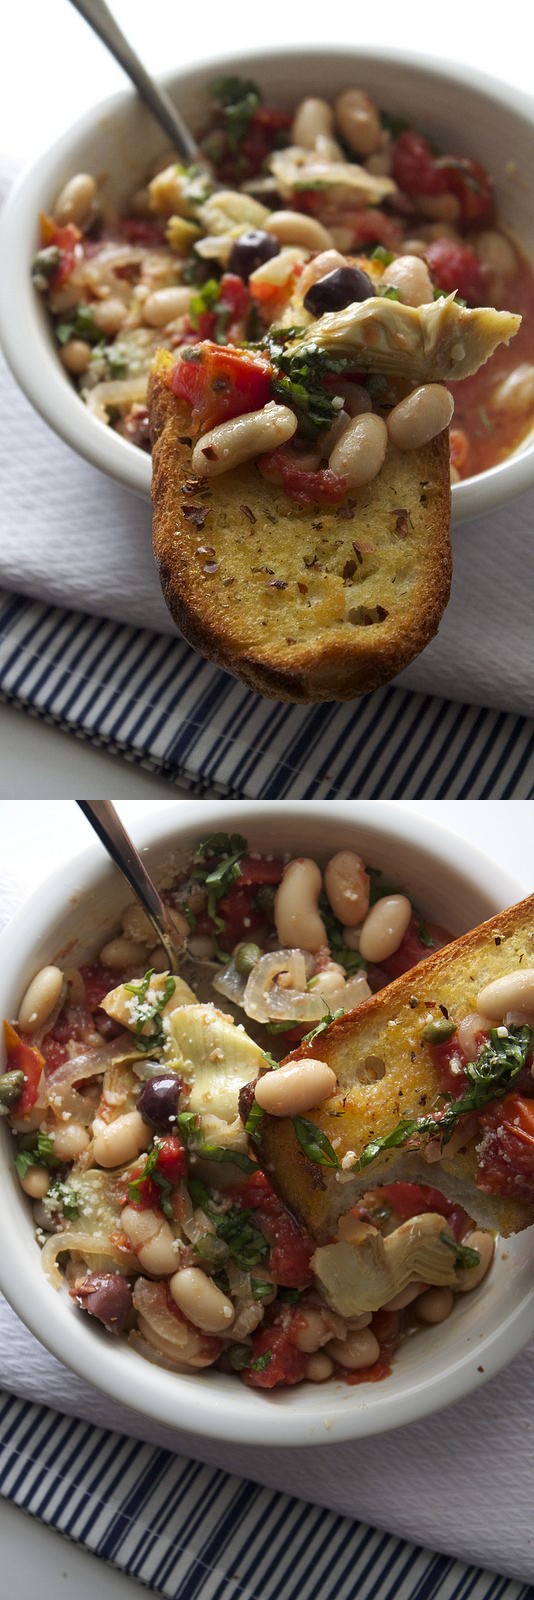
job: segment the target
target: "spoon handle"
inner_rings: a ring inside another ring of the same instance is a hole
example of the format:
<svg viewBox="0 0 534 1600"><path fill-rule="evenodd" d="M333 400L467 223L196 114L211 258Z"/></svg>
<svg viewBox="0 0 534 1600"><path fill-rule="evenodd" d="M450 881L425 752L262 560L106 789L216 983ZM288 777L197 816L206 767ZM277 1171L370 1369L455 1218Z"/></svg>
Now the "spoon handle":
<svg viewBox="0 0 534 1600"><path fill-rule="evenodd" d="M147 72L113 17L104 0L70 0L74 6L104 43L133 82L142 98L149 107L187 164L198 162L200 158L198 147L187 126L165 90L157 85Z"/></svg>
<svg viewBox="0 0 534 1600"><path fill-rule="evenodd" d="M150 919L158 939L164 946L169 962L169 971L177 973L179 965L176 948L177 934L168 910L156 889L130 837L123 826L113 804L107 801L77 801L78 805L113 861L120 870Z"/></svg>

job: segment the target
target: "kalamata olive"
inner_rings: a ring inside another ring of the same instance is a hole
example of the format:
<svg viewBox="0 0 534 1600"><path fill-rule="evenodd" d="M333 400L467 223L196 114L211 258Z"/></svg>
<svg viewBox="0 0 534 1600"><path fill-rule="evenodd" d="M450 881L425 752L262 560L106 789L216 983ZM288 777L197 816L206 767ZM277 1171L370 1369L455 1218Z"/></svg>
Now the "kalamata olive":
<svg viewBox="0 0 534 1600"><path fill-rule="evenodd" d="M280 253L280 245L277 239L271 234L259 229L251 229L236 240L232 248L228 263L228 271L238 275L247 283L252 272L272 258Z"/></svg>
<svg viewBox="0 0 534 1600"><path fill-rule="evenodd" d="M176 1123L178 1099L182 1086L181 1081L175 1072L168 1071L150 1079L143 1085L137 1100L137 1109L144 1120L157 1131L166 1132Z"/></svg>
<svg viewBox="0 0 534 1600"><path fill-rule="evenodd" d="M303 302L306 309L316 317L325 313L340 310L357 301L362 301L374 295L374 285L369 275L361 268L346 266L335 269L309 286Z"/></svg>
<svg viewBox="0 0 534 1600"><path fill-rule="evenodd" d="M74 1289L69 1292L80 1308L98 1319L110 1333L120 1334L125 1327L132 1305L132 1292L129 1282L118 1272L92 1272Z"/></svg>

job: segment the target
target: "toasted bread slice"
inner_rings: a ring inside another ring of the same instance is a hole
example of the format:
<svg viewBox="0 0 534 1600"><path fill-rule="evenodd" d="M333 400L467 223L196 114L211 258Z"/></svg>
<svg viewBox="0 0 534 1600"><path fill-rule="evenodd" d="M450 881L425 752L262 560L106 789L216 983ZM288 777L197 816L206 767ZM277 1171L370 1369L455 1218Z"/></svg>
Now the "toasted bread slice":
<svg viewBox="0 0 534 1600"><path fill-rule="evenodd" d="M307 1116L328 1137L340 1162L351 1151L357 1158L371 1140L389 1135L401 1119L426 1116L444 1105L429 1043L423 1037L424 1029L435 1019L443 1020L444 1010L455 1024L476 1010L476 997L483 986L501 976L534 965L534 899L532 895L429 957L359 1007L330 1025L318 1040L293 1052L287 1060L318 1055L335 1071L341 1091ZM442 1159L426 1162L424 1152L395 1148L383 1151L357 1174L316 1165L299 1147L292 1120L264 1115L258 1127L259 1160L280 1196L321 1244L333 1236L339 1215L350 1209L364 1192L396 1179L429 1184L465 1207L475 1220L506 1235L534 1223L534 1201L510 1199L484 1193L477 1185L476 1138L451 1156L444 1145ZM369 1083L369 1057L384 1064L384 1075Z"/></svg>
<svg viewBox="0 0 534 1600"><path fill-rule="evenodd" d="M182 634L203 654L265 696L296 702L349 700L385 684L421 652L435 634L448 599L451 581L449 447L447 429L420 450L402 453L390 446L380 475L364 489L350 492L338 507L302 507L262 476L253 462L201 484L192 477L188 407L173 396L164 379L174 357L159 350L149 384L149 408L154 442L153 459L154 548L166 602Z"/></svg>

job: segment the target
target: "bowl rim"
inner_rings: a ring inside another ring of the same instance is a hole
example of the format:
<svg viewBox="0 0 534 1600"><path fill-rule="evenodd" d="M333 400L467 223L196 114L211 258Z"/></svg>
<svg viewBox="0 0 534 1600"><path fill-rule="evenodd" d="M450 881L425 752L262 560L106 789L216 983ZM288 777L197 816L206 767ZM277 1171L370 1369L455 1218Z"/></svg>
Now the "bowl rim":
<svg viewBox="0 0 534 1600"><path fill-rule="evenodd" d="M534 1288L493 1328L417 1385L394 1395L379 1384L346 1391L355 1397L325 1421L324 1408L314 1409L313 1393L300 1402L298 1411L242 1387L231 1396L206 1382L173 1374L172 1406L169 1402L168 1374L147 1362L145 1372L129 1360L135 1354L74 1317L65 1324L60 1301L48 1296L48 1287L32 1251L17 1251L17 1229L11 1242L10 1230L0 1263L0 1288L21 1320L58 1361L106 1395L132 1409L150 1419L182 1431L234 1443L289 1446L345 1441L381 1433L423 1418L460 1399L494 1375L518 1353L534 1332ZM399 812L396 802L311 802L305 803L305 816L331 828L333 804L344 821L399 839L462 875L497 904L511 903L522 889L506 870L441 823L404 808ZM0 934L0 972L4 972L2 957L9 949L12 967L22 965L29 946L41 941L63 907L66 912L73 894L89 893L113 872L98 844L70 858L39 885ZM140 850L180 844L180 839L204 828L254 824L279 812L280 802L203 801L201 825L197 805L183 801L177 817L174 809L144 817L131 831ZM4 1196L4 1218L14 1213L20 1222L19 1196L6 1167L0 1174L0 1189ZM285 817L302 815L302 801L283 802ZM88 909L88 919L97 914L93 901Z"/></svg>
<svg viewBox="0 0 534 1600"><path fill-rule="evenodd" d="M0 214L0 255L5 266L0 281L0 343L17 383L46 423L82 458L127 489L145 498L150 497L151 459L130 442L105 427L86 408L62 368L40 318L29 273L20 273L18 254L21 235L27 238L28 212L36 223L40 191L45 188L48 169L71 142L90 135L99 119L112 117L136 97L135 89L124 89L93 105L18 175ZM193 61L158 78L168 90L190 77L204 76L233 61L237 70L270 61L319 61L325 58L408 67L425 77L459 83L465 89L493 99L497 104L515 112L534 128L534 96L477 68L413 51L380 46L362 48L320 43L308 45L304 51L296 43L280 49L230 50ZM479 475L452 486L452 524L488 514L534 486L534 436L509 457ZM54 355L54 362L41 360L46 348L46 356Z"/></svg>

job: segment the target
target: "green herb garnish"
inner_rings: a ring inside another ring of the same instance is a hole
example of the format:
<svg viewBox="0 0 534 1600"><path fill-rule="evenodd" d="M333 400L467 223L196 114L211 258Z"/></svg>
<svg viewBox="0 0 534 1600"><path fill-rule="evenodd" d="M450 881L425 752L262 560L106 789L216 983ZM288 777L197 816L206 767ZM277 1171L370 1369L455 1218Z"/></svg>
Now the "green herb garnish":
<svg viewBox="0 0 534 1600"><path fill-rule="evenodd" d="M453 1236L449 1235L445 1230L440 1233L440 1240L455 1253L455 1264L458 1268L467 1269L478 1266L480 1262L480 1255L479 1251L456 1241Z"/></svg>
<svg viewBox="0 0 534 1600"><path fill-rule="evenodd" d="M249 1364L249 1370L259 1372L263 1371L271 1361L272 1357L272 1350L266 1350L265 1352Z"/></svg>
<svg viewBox="0 0 534 1600"><path fill-rule="evenodd" d="M250 1139L259 1143L258 1129L264 1115L263 1109L254 1101L245 1123L245 1131Z"/></svg>
<svg viewBox="0 0 534 1600"><path fill-rule="evenodd" d="M247 1173L254 1173L257 1169L257 1164L242 1152L225 1147L217 1146L207 1143L203 1138L200 1119L196 1114L189 1112L178 1113L177 1123L180 1134L184 1142L195 1155L219 1164L230 1163Z"/></svg>
<svg viewBox="0 0 534 1600"><path fill-rule="evenodd" d="M280 1302L290 1304L298 1304L302 1298L301 1291L295 1288L282 1286L278 1286L277 1293L277 1297Z"/></svg>
<svg viewBox="0 0 534 1600"><path fill-rule="evenodd" d="M340 1166L340 1162L328 1138L317 1125L301 1116L291 1118L299 1145L307 1158L316 1164L324 1167L337 1170Z"/></svg>
<svg viewBox="0 0 534 1600"><path fill-rule="evenodd" d="M389 300L400 301L400 294L398 290L392 286L387 286L383 287L379 283L375 288L375 294L379 297L385 298Z"/></svg>
<svg viewBox="0 0 534 1600"><path fill-rule="evenodd" d="M234 1371L240 1371L248 1368L251 1349L250 1345L236 1343L226 1347L226 1354Z"/></svg>
<svg viewBox="0 0 534 1600"><path fill-rule="evenodd" d="M238 1267L247 1270L256 1265L269 1254L269 1246L267 1240L254 1221L254 1212L238 1206L231 1206L225 1213L214 1209L208 1189L200 1180L191 1179L188 1185L193 1204L199 1207L213 1224L217 1237L223 1241L232 1259Z"/></svg>
<svg viewBox="0 0 534 1600"><path fill-rule="evenodd" d="M214 309L218 302L220 293L220 282L215 279L209 279L192 298L188 314L193 329L198 330L200 317L206 312Z"/></svg>
<svg viewBox="0 0 534 1600"><path fill-rule="evenodd" d="M101 341L101 331L97 326L91 308L84 303L80 303L67 321L56 323L55 328L56 337L61 345L65 344L72 338L79 338L87 342L96 344Z"/></svg>
<svg viewBox="0 0 534 1600"><path fill-rule="evenodd" d="M47 1167L52 1169L61 1167L64 1163L55 1156L52 1136L41 1132L34 1134L23 1135L19 1143L19 1149L15 1158L15 1167L20 1180L24 1178L31 1167L36 1166Z"/></svg>
<svg viewBox="0 0 534 1600"><path fill-rule="evenodd" d="M254 1300L261 1301L272 1296L274 1288L273 1282L261 1280L251 1277L250 1281L252 1294Z"/></svg>
<svg viewBox="0 0 534 1600"><path fill-rule="evenodd" d="M319 910L326 930L327 940L333 959L344 967L347 977L353 977L357 971L366 971L366 963L358 951L353 951L345 945L343 937L343 925L333 912L325 892L322 890L319 900Z"/></svg>
<svg viewBox="0 0 534 1600"><path fill-rule="evenodd" d="M385 266L389 265L395 258L394 253L389 250L383 245L378 245L372 250L370 259L379 261Z"/></svg>
<svg viewBox="0 0 534 1600"><path fill-rule="evenodd" d="M175 991L176 981L172 976L166 977L162 992L157 993L154 1002L146 999L154 973L154 969L149 969L139 985L125 983L123 987L126 993L132 995L137 1000L136 1037L137 1049L144 1053L148 1053L162 1045L164 1036L162 1012ZM154 1027L151 1033L145 1034L143 1030L148 1021L153 1021Z"/></svg>
<svg viewBox="0 0 534 1600"><path fill-rule="evenodd" d="M130 1202L135 1205L142 1202L142 1183L150 1177L157 1185L160 1191L159 1206L163 1213L169 1220L173 1220L172 1194L173 1186L156 1168L161 1147L161 1141L155 1140L148 1152L141 1172L128 1185L128 1194Z"/></svg>
<svg viewBox="0 0 534 1600"><path fill-rule="evenodd" d="M344 1009L341 1007L333 1012L327 1009L326 1014L316 1027L303 1037L301 1044L307 1044L311 1043L319 1036L335 1021L344 1015Z"/></svg>
<svg viewBox="0 0 534 1600"><path fill-rule="evenodd" d="M52 1199L57 1202L66 1220L74 1220L80 1215L80 1197L78 1192L70 1183L61 1181L57 1176L51 1182L48 1192L47 1199Z"/></svg>
<svg viewBox="0 0 534 1600"><path fill-rule="evenodd" d="M262 95L254 81L234 76L227 76L215 80L211 87L211 97L216 103L232 148L237 148L248 133L252 119L262 102Z"/></svg>

